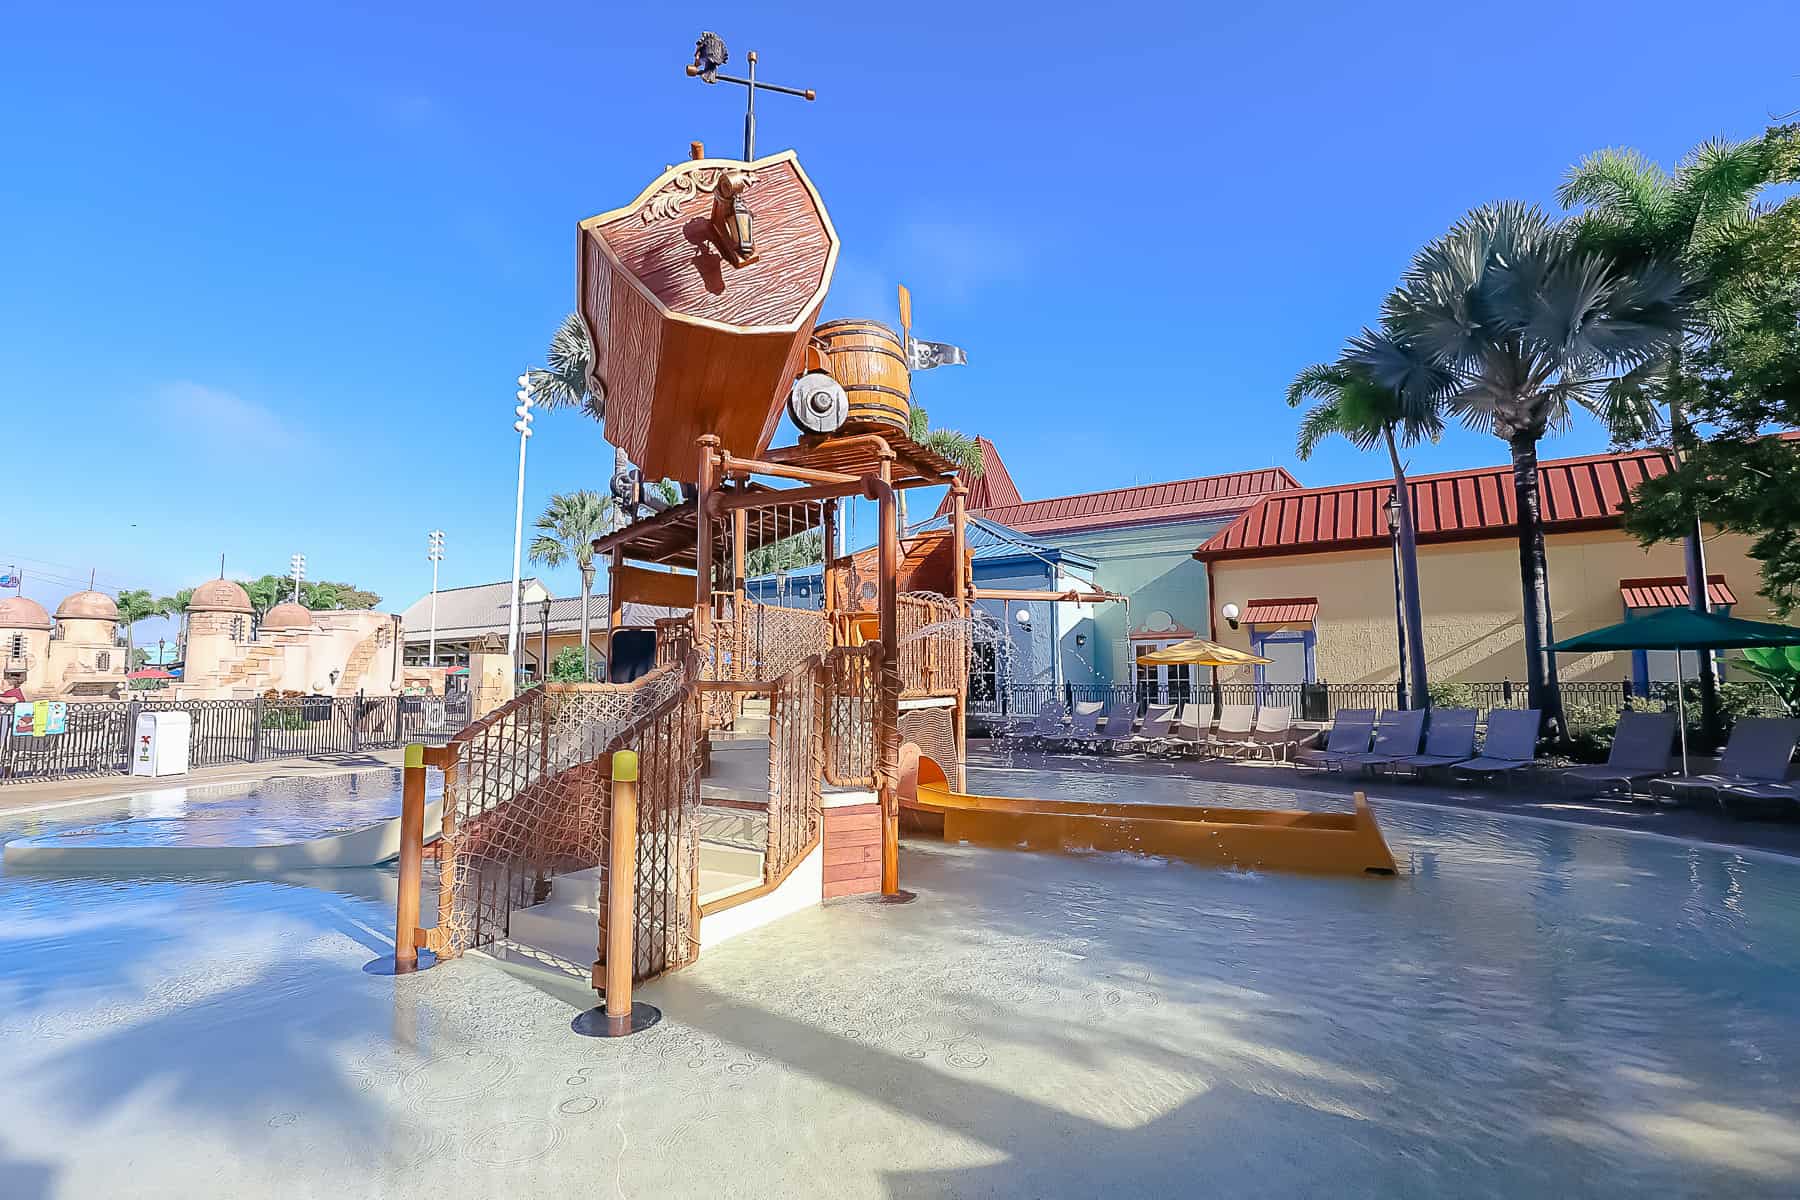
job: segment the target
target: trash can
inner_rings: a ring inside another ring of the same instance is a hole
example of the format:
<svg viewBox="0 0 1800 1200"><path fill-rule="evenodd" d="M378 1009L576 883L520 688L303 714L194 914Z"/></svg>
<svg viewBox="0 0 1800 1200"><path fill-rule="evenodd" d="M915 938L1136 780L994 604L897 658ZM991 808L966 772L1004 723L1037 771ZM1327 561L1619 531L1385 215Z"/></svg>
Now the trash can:
<svg viewBox="0 0 1800 1200"><path fill-rule="evenodd" d="M188 713L178 711L143 712L138 716L134 738L131 773L135 776L160 776L186 774L189 766L191 731L191 718Z"/></svg>

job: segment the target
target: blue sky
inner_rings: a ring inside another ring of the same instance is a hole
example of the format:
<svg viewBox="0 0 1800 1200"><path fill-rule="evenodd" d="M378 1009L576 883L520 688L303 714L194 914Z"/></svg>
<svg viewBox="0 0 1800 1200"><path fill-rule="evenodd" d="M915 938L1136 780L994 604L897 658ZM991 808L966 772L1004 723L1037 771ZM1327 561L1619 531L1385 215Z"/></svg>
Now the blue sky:
<svg viewBox="0 0 1800 1200"><path fill-rule="evenodd" d="M920 2L910 6L433 5L14 5L0 43L0 329L0 407L9 507L0 561L25 567L28 593L51 603L94 568L103 586L170 591L216 573L259 574L306 552L312 574L375 588L397 609L428 587L425 531L446 529L445 587L509 574L516 442L510 430L513 381L571 305L575 221L627 201L696 138L725 153L739 142L742 93L682 76L699 27L718 29L735 59L756 47L764 78L819 90L815 105L773 97L760 104L759 149L799 148L845 244L826 315L892 316L894 283L912 287L919 335L966 345L971 365L920 376L916 394L936 422L993 437L1028 498L1280 463L1314 484L1376 475L1381 463L1337 444L1297 465L1285 384L1370 319L1412 252L1474 204L1507 197L1548 202L1563 169L1591 149L1631 144L1667 163L1698 139L1757 134L1771 113L1800 107L1792 3L1585 5L1441 5L1130 6L1111 19L1091 5L990 6ZM528 513L552 491L604 486L610 458L593 423L550 413L531 442ZM1460 430L1412 455L1417 470L1496 462L1494 439ZM1547 454L1595 451L1605 437L1590 424L1549 444ZM576 589L568 570L549 576L559 595Z"/></svg>

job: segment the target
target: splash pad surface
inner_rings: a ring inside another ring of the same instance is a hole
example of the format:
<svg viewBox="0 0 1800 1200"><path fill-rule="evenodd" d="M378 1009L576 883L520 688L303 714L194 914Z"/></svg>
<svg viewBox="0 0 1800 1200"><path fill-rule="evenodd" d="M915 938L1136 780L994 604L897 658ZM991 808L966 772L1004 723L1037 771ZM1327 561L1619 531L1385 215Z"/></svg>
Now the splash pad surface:
<svg viewBox="0 0 1800 1200"><path fill-rule="evenodd" d="M392 920L392 871L299 872L277 878L0 873L0 1071L0 1177L6 1194L487 1196L617 1185L626 1195L1113 1195L1246 1194L1791 1196L1800 1186L1800 1039L1790 1000L1800 989L1800 863L1571 826L1397 805L1374 801L1403 874L1385 881L1222 871L1116 852L1056 856L908 841L902 853L911 906L835 902L741 936L640 994L666 1013L656 1030L601 1044L568 1033L574 1004L473 955L398 983L361 974ZM988 794L1093 795L1088 771L974 769L969 787ZM1227 800L1175 774L1130 782L1145 803ZM1293 808L1307 797L1275 787L1234 789L1229 802ZM17 818L0 819L0 839L23 831Z"/></svg>

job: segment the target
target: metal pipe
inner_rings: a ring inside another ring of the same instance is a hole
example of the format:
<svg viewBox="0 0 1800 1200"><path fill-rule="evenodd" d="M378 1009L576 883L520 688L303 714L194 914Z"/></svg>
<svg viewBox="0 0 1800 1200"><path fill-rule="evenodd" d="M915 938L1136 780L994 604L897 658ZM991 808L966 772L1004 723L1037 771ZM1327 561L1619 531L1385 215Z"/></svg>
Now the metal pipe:
<svg viewBox="0 0 1800 1200"><path fill-rule="evenodd" d="M423 744L413 743L404 748L403 786L398 865L398 890L394 955L395 974L413 972L417 966L416 940L419 920L423 849L423 832L426 786Z"/></svg>
<svg viewBox="0 0 1800 1200"><path fill-rule="evenodd" d="M898 775L899 757L898 704L902 686L899 674L898 597L899 534L897 520L897 494L891 484L891 458L881 460L881 477L865 481L865 494L878 502L878 619L882 649L880 700L878 714L880 796L883 814L882 835L882 894L891 896L899 893L898 841L899 837Z"/></svg>
<svg viewBox="0 0 1800 1200"><path fill-rule="evenodd" d="M858 480L860 476L838 471L803 467L784 463L738 458L727 453L721 456L721 467L724 473L731 475L759 474L791 479L801 482L820 484L840 483Z"/></svg>

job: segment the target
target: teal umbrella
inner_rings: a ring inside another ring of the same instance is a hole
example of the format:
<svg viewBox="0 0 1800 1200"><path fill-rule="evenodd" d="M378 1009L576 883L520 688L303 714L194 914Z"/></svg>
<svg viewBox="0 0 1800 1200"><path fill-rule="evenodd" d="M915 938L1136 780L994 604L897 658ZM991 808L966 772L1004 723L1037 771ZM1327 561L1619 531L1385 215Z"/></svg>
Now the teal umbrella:
<svg viewBox="0 0 1800 1200"><path fill-rule="evenodd" d="M1633 619L1559 641L1551 648L1558 652L1588 652L1644 649L1671 650L1677 653L1677 694L1684 776L1689 771L1681 658L1682 652L1800 645L1800 627L1746 620L1685 608L1665 608L1649 616Z"/></svg>

